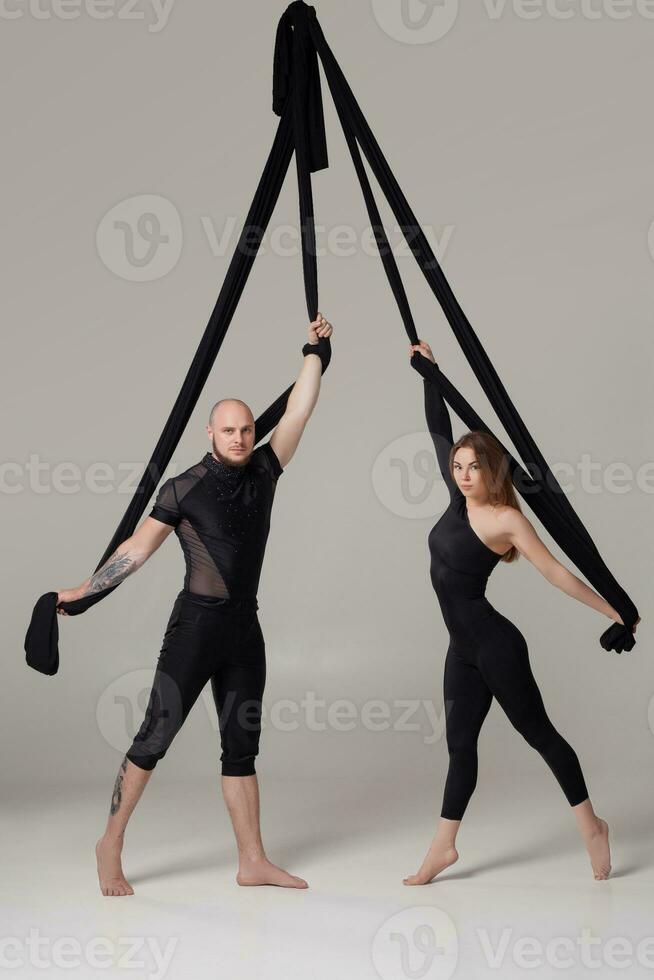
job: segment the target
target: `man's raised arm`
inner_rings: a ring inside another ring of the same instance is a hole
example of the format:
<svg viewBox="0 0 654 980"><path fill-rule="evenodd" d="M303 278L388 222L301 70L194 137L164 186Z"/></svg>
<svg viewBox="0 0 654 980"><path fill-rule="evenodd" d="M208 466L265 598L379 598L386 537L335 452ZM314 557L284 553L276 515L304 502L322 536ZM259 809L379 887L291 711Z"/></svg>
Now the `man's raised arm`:
<svg viewBox="0 0 654 980"><path fill-rule="evenodd" d="M311 415L317 401L321 384L322 364L319 355L310 353L306 356L298 377L289 396L285 412L271 435L270 443L282 467L285 468L295 452L307 422ZM332 325L318 312L316 320L311 322L308 329L309 343L317 346L320 338L329 338L333 331Z"/></svg>

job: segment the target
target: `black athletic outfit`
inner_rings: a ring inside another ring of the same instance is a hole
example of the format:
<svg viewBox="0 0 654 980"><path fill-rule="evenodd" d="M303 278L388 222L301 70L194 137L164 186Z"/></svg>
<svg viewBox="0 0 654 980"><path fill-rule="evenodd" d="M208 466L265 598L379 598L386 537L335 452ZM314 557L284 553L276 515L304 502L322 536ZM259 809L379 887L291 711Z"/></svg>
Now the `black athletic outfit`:
<svg viewBox="0 0 654 980"><path fill-rule="evenodd" d="M187 563L183 590L177 596L167 625L144 721L126 757L142 769L152 769L162 757L209 679L218 715L222 747L222 774L237 776L253 774L261 727L261 702L266 678L265 645L257 614L257 593L277 479L283 470L269 442L255 448L245 466L226 465L207 452L200 462L162 484L149 516L174 527Z"/></svg>
<svg viewBox="0 0 654 980"><path fill-rule="evenodd" d="M432 382L424 379L424 391L426 419L434 444L441 472L450 494L450 504L430 533L428 541L431 558L431 578L450 637L444 672L444 699L449 766L441 813L442 817L458 820L462 818L477 781L477 742L479 733L494 695L514 726L543 757L554 773L570 805L580 804L588 794L578 759L573 749L555 729L546 712L540 692L531 670L526 641L517 627L490 604L485 595L486 582L502 556L486 545L471 527L464 494L460 491L449 470L448 461L453 439L449 414L439 388Z"/></svg>

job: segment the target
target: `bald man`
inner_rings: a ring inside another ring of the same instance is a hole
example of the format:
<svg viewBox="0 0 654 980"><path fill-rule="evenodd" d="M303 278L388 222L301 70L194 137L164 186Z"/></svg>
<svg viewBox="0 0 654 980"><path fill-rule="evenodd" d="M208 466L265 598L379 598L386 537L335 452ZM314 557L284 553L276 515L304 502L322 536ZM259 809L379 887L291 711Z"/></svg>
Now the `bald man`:
<svg viewBox="0 0 654 980"><path fill-rule="evenodd" d="M183 588L176 598L166 629L143 722L121 764L114 787L106 830L95 846L100 889L104 896L133 895L133 889L123 874L121 856L126 825L156 765L165 754L206 683L210 680L220 728L222 789L235 834L238 852L237 884L307 888L306 881L274 865L266 855L260 834L258 786L254 763L258 750L266 669L264 640L257 615L257 592L277 480L292 457L316 403L320 389L322 364L317 352L320 337L330 338L332 325L319 313L308 329L309 343L317 348L314 354L306 344L303 366L288 399L286 411L268 441L253 450L255 434L253 413L242 400L225 398L213 405L206 429L211 448L199 462L162 484L150 513L130 538L121 544L112 557L78 589L59 591L58 602L68 601L115 585L139 568L175 529L187 563Z"/></svg>

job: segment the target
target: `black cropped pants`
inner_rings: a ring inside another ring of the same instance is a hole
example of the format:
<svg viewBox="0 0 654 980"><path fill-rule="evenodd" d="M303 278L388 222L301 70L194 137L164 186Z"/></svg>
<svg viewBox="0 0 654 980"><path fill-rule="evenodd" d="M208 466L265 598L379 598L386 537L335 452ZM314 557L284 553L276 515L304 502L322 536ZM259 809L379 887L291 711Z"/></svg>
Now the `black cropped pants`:
<svg viewBox="0 0 654 980"><path fill-rule="evenodd" d="M209 680L218 717L222 752L220 757L222 775L241 776L254 774L261 727L261 712L266 670L264 639L258 619L256 599L236 601L201 596L182 590L176 598L166 629L143 722L125 756L141 769L151 770L165 754L203 688Z"/></svg>

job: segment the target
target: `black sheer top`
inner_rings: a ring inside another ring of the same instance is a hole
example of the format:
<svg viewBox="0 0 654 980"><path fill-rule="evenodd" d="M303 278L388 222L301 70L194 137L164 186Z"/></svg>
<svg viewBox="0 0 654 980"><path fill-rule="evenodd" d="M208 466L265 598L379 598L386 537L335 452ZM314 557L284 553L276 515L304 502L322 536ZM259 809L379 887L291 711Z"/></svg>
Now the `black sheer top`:
<svg viewBox="0 0 654 980"><path fill-rule="evenodd" d="M207 452L202 460L179 475L168 479L161 486L149 516L174 527L184 554L186 565L184 589L205 596L236 599L256 597L270 523L270 517L277 480L283 471L271 444L267 442L255 449L244 466L233 466L221 463L211 452Z"/></svg>

